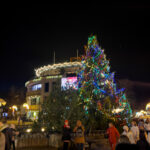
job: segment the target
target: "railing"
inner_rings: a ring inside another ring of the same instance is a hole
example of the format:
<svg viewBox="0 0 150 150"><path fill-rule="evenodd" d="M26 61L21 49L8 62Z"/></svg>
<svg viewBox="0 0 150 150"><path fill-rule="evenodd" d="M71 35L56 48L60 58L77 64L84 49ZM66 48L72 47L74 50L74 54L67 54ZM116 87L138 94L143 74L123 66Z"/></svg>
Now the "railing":
<svg viewBox="0 0 150 150"><path fill-rule="evenodd" d="M20 137L17 137L16 142L16 147L19 148L36 147L55 147L57 148L62 146L62 136L61 134L53 133L48 135L45 133L24 133L26 132L22 133ZM103 130L97 130L93 131L85 135L86 143L87 143L87 147L90 147L92 143L97 143L95 142L102 140L100 139L104 139L104 135L105 131ZM72 135L73 138L75 136L73 132Z"/></svg>
<svg viewBox="0 0 150 150"><path fill-rule="evenodd" d="M17 137L16 142L16 147L19 148L35 147L57 147L55 148L61 147L62 143L61 138L62 136L59 134L51 134L50 136L46 136L46 134L39 133L36 133L32 134L22 134L21 137Z"/></svg>

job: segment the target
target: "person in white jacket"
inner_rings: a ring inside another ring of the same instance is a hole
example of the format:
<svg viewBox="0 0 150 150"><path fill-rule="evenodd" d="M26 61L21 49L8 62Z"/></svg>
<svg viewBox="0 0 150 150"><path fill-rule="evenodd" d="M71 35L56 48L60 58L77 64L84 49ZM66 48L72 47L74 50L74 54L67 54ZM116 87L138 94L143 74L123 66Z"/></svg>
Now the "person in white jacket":
<svg viewBox="0 0 150 150"><path fill-rule="evenodd" d="M144 125L144 127L147 133L147 141L150 145L150 119L148 117Z"/></svg>
<svg viewBox="0 0 150 150"><path fill-rule="evenodd" d="M132 131L135 142L136 142L136 144L139 139L139 129L136 122L134 121L131 122L132 127L131 125L131 131Z"/></svg>
<svg viewBox="0 0 150 150"><path fill-rule="evenodd" d="M136 144L136 143L134 139L132 131L129 131L129 130L128 126L123 126L123 130L124 130L122 134L123 135L127 136L128 137L131 144Z"/></svg>

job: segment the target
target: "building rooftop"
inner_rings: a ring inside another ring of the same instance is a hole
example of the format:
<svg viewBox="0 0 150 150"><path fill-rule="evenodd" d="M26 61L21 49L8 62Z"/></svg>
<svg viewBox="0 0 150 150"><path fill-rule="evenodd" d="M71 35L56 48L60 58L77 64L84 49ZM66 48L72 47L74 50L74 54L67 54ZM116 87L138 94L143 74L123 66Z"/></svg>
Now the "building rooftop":
<svg viewBox="0 0 150 150"><path fill-rule="evenodd" d="M37 69L35 69L35 73L37 77L43 76L41 75L44 74L46 72L47 72L59 69L64 68L76 67L80 67L81 66L81 62L75 61L77 62L67 62L61 63L50 65L44 66Z"/></svg>

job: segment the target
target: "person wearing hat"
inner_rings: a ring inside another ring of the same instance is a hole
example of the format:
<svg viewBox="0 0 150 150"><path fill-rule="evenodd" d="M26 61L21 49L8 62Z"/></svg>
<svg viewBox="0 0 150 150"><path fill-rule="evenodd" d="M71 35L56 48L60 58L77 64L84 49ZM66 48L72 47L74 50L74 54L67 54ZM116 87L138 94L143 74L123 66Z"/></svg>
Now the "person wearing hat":
<svg viewBox="0 0 150 150"><path fill-rule="evenodd" d="M123 126L123 130L124 130L122 134L123 135L127 136L128 137L131 144L136 144L132 131L129 131L129 130L128 126L124 125L126 126Z"/></svg>
<svg viewBox="0 0 150 150"><path fill-rule="evenodd" d="M64 124L62 137L63 143L63 150L68 150L69 149L69 145L71 138L71 130L69 125L69 121L67 120L65 120Z"/></svg>

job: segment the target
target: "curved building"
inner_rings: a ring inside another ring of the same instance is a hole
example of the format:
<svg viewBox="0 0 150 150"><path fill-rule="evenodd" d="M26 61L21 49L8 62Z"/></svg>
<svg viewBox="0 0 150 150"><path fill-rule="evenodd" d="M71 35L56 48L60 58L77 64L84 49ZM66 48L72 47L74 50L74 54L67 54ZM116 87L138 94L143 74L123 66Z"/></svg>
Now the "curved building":
<svg viewBox="0 0 150 150"><path fill-rule="evenodd" d="M55 85L56 85L56 81L59 84L61 89L64 90L69 88L70 87L77 89L77 72L79 69L81 65L81 62L64 62L66 63L62 63L44 66L37 69L35 69L35 71L36 77L32 80L27 81L25 84L26 88L27 88L26 99L27 103L29 106L28 112L27 113L27 117L31 119L37 119L38 114L41 109L41 105L46 98L50 95L50 93Z"/></svg>

